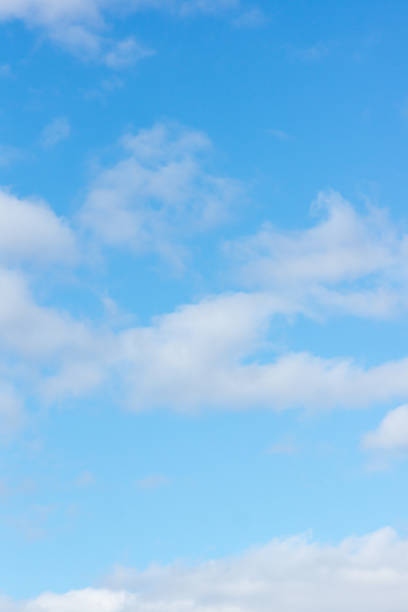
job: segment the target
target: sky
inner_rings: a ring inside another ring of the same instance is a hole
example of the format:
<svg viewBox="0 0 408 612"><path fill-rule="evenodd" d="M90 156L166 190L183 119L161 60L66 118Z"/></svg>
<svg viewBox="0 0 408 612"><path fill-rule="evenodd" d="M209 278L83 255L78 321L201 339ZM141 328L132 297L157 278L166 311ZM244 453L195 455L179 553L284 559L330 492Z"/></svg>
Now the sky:
<svg viewBox="0 0 408 612"><path fill-rule="evenodd" d="M242 0L0 0L0 612L328 612L405 612L408 595L408 529L406 476L408 453L408 172L408 79L406 75L408 7L404 1Z"/></svg>

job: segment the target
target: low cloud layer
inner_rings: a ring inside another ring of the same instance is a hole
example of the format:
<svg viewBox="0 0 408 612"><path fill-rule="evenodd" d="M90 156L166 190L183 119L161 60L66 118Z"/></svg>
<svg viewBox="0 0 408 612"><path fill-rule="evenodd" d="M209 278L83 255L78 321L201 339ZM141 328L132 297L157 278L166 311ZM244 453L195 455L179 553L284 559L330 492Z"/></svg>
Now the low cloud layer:
<svg viewBox="0 0 408 612"><path fill-rule="evenodd" d="M401 539L388 527L366 536L348 538L336 546L320 545L303 536L273 541L265 547L251 550L241 556L207 562L196 566L175 565L166 567L154 566L144 572L120 567L106 580L104 588L91 588L59 595L48 593L30 601L18 603L0 600L0 612L271 612L311 612L336 612L369 610L373 612L405 612L408 598L408 541Z"/></svg>
<svg viewBox="0 0 408 612"><path fill-rule="evenodd" d="M358 408L380 403L408 401L408 357L368 366L351 358L323 357L310 353L275 349L272 322L342 313L362 317L400 317L407 297L406 240L378 208L362 214L336 194L321 196L320 205L325 207L328 217L310 229L292 233L266 228L252 238L243 239L230 246L235 266L238 258L241 282L254 278L257 288L210 295L157 317L145 325L111 328L108 320L98 324L78 317L37 297L33 275L27 275L26 264L44 267L62 263L74 270L91 239L104 254L106 247L130 250L133 256L152 251L180 267L187 233L208 231L225 217L235 183L209 173L204 160L211 143L203 133L160 124L123 139L127 157L96 175L78 217L81 228L77 231L42 201L20 199L6 191L0 192L0 215L3 219L3 238L0 248L0 289L9 298L0 305L1 366L5 372L14 363L10 386L21 389L21 401L9 404L8 421L15 405L15 423L19 423L24 395L33 391L49 403L82 396L112 382L119 386L122 404L135 411L156 408L183 411L307 408L311 410L338 407ZM371 437L371 445L386 445L399 408ZM174 230L169 220L177 218L177 226Z"/></svg>

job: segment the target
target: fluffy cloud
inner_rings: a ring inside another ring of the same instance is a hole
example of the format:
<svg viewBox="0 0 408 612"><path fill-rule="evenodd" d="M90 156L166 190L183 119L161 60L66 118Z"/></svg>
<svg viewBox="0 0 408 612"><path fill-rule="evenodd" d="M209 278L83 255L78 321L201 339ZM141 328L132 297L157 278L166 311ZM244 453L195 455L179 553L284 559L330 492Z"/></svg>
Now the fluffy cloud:
<svg viewBox="0 0 408 612"><path fill-rule="evenodd" d="M408 405L402 405L391 411L384 417L377 429L367 434L363 440L363 445L367 448L387 450L408 450Z"/></svg>
<svg viewBox="0 0 408 612"><path fill-rule="evenodd" d="M66 222L62 219L57 217L53 211L43 202L17 198L7 191L0 190L0 262L4 263L33 262L73 262L78 254L74 235Z"/></svg>
<svg viewBox="0 0 408 612"><path fill-rule="evenodd" d="M237 184L232 180L216 176L206 170L205 153L211 147L208 138L202 133L159 123L149 130L142 130L136 136L128 135L122 142L127 155L113 166L102 171L95 179L80 216L81 224L91 231L98 240L110 246L124 246L136 251L154 251L178 263L184 253L176 243L195 233L217 224L225 218L230 201L237 193Z"/></svg>
<svg viewBox="0 0 408 612"><path fill-rule="evenodd" d="M148 406L171 407L176 410L205 409L246 409L257 406L276 410L294 406L321 408L337 406L360 407L383 401L405 399L408 395L408 358L365 369L351 359L323 359L307 353L289 353L270 356L271 348L267 343L270 319L277 314L292 315L297 312L295 304L269 293L239 293L206 299L197 304L187 305L170 314L158 317L150 327L129 329L120 334L121 375L131 390L129 401L135 410Z"/></svg>
<svg viewBox="0 0 408 612"><path fill-rule="evenodd" d="M3 360L19 358L23 371L29 363L31 374L37 371L39 389L50 401L70 395L80 395L115 379L132 410L158 407L180 410L219 409L238 410L256 407L278 410L293 406L320 408L336 406L355 407L408 399L408 358L365 369L351 359L323 359L307 353L274 353L269 323L275 315L290 317L311 312L311 299L329 305L360 313L389 311L389 292L373 288L370 303L366 305L367 289L345 293L331 286L374 275L402 280L404 275L405 237L399 237L376 210L365 220L346 203L333 195L328 220L311 229L292 235L277 233L261 237L268 256L265 261L248 254L252 268L266 288L262 291L230 293L209 297L154 319L150 325L125 329L119 332L99 329L60 310L37 303L23 272L0 267L0 291L8 298L0 303L0 336ZM97 177L81 214L81 222L106 244L178 255L176 244L185 231L197 231L220 220L226 206L224 182L205 171L201 155L210 145L204 134L160 125L124 140L129 156ZM0 213L4 219L0 256L5 262L58 261L75 257L75 240L70 229L45 204L20 200L2 191L0 199ZM178 234L171 234L171 224L178 225ZM259 250L259 236L254 241Z"/></svg>
<svg viewBox="0 0 408 612"><path fill-rule="evenodd" d="M390 221L385 212L373 206L364 214L360 214L336 192L320 193L313 209L317 212L324 211L326 217L310 229L295 231L281 231L267 224L255 235L226 245L227 251L240 265L240 280L246 284L290 293L312 303L318 303L328 308L359 315L383 317L397 312L408 304L408 268L406 264L408 249L408 237L400 232Z"/></svg>
<svg viewBox="0 0 408 612"><path fill-rule="evenodd" d="M0 309L0 335L3 347L36 365L49 364L47 375L41 383L42 391L50 400L68 395L82 395L112 377L119 383L122 395L131 409L140 410L157 407L184 411L209 409L238 410L256 407L278 410L294 406L313 408L344 407L359 407L390 400L405 400L408 396L408 358L364 369L351 360L325 359L305 353L288 353L259 361L259 351L268 350L268 328L270 320L275 314L290 314L296 311L291 304L267 293L218 296L185 306L174 312L157 318L150 326L130 328L115 334L95 329L56 310L37 305L20 277L8 272L0 280L9 298Z"/></svg>
<svg viewBox="0 0 408 612"><path fill-rule="evenodd" d="M19 363L17 378L35 385L36 391L40 390L45 397L51 400L57 396L80 395L101 384L108 375L107 367L112 357L110 333L97 331L87 322L75 319L65 312L37 303L23 274L16 271L0 269L0 294L8 297L0 302L0 354L4 362Z"/></svg>
<svg viewBox="0 0 408 612"><path fill-rule="evenodd" d="M45 594L34 600L12 606L10 602L0 603L0 612L143 612L266 612L275 611L308 612L312 609L316 612L336 612L369 610L373 612L405 612L408 595L408 541L399 538L391 528L385 528L366 536L348 538L336 546L320 545L304 537L275 540L264 547L252 550L240 556L208 562L192 567L177 565L165 567L155 566L144 572L119 567L107 581L105 588L75 591L60 595Z"/></svg>

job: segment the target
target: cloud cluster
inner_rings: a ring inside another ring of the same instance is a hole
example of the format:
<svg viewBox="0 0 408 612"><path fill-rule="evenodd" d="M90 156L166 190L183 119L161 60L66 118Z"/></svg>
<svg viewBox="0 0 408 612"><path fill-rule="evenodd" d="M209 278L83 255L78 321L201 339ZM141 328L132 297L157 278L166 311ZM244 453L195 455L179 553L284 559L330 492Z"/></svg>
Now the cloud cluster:
<svg viewBox="0 0 408 612"><path fill-rule="evenodd" d="M333 311L344 312L359 316L384 317L394 315L408 304L408 237L392 224L385 211L373 206L361 214L336 192L319 193L312 212L324 214L324 218L311 228L298 231L283 231L266 224L257 234L226 245L227 252L234 257L239 266L239 279L247 286L254 286L293 295L309 304L319 304Z"/></svg>
<svg viewBox="0 0 408 612"><path fill-rule="evenodd" d="M328 612L336 612L369 610L373 612L405 612L408 595L408 541L399 538L391 528L385 528L366 536L348 538L336 546L320 545L305 537L274 540L264 547L252 550L240 556L208 562L192 567L177 565L165 567L154 566L143 572L119 567L100 589L91 588L60 595L49 593L25 603L0 602L0 612L241 612L285 612L289 610L293 612Z"/></svg>
<svg viewBox="0 0 408 612"><path fill-rule="evenodd" d="M0 249L0 289L7 298L0 305L1 358L6 371L8 362L19 363L22 377L30 364L29 384L49 402L87 393L114 380L124 401L133 411L159 407L183 411L209 410L240 410L258 407L275 410L296 406L310 409L333 407L359 407L381 402L408 401L408 358L367 367L351 359L323 358L308 353L276 352L269 328L274 317L317 316L323 307L326 313L342 311L363 316L391 316L405 303L406 289L405 257L407 241L377 208L361 215L335 193L324 198L328 218L307 230L287 232L266 227L258 235L230 244L230 249L241 261L241 279L255 281L257 289L210 296L155 318L149 325L114 329L98 327L51 306L38 303L25 271L15 266L26 264L75 264L79 250L76 235L66 221L56 216L44 202L19 199L4 190L0 195L3 238ZM100 245L131 248L134 252L154 251L178 264L182 258L183 235L205 229L225 217L234 182L214 176L206 168L205 155L210 144L205 134L167 125L158 125L125 138L126 157L98 174L92 185L78 219Z"/></svg>
<svg viewBox="0 0 408 612"><path fill-rule="evenodd" d="M198 14L207 14L214 15L231 11L239 12L241 0L75 0L0 0L0 22L16 19L22 20L30 27L40 28L51 39L79 56L100 61L111 68L118 69L131 65L143 58L152 55L153 51L133 37L117 40L106 35L108 19L113 16L133 13L145 10L161 10L180 17Z"/></svg>
<svg viewBox="0 0 408 612"><path fill-rule="evenodd" d="M158 124L148 130L142 130L135 135L128 135L121 141L126 155L113 166L102 170L94 180L80 215L82 227L91 231L98 241L106 245L125 247L137 252L155 252L173 261L176 266L182 264L183 250L179 246L183 239L218 224L226 218L230 202L238 193L238 184L231 179L214 175L206 169L206 154L212 144L204 133L166 124Z"/></svg>

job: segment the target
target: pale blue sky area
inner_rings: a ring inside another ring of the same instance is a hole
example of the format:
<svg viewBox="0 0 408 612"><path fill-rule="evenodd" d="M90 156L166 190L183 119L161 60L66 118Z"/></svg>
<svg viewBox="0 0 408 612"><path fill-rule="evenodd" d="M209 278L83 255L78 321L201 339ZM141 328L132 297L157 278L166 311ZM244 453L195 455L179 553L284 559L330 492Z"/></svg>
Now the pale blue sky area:
<svg viewBox="0 0 408 612"><path fill-rule="evenodd" d="M407 4L401 1L201 0L124 1L118 0L0 0L0 612L265 612L328 612L320 581L323 574L336 602L332 612L403 612L408 596L408 527L406 481L408 441L408 270L407 157L408 149Z"/></svg>

